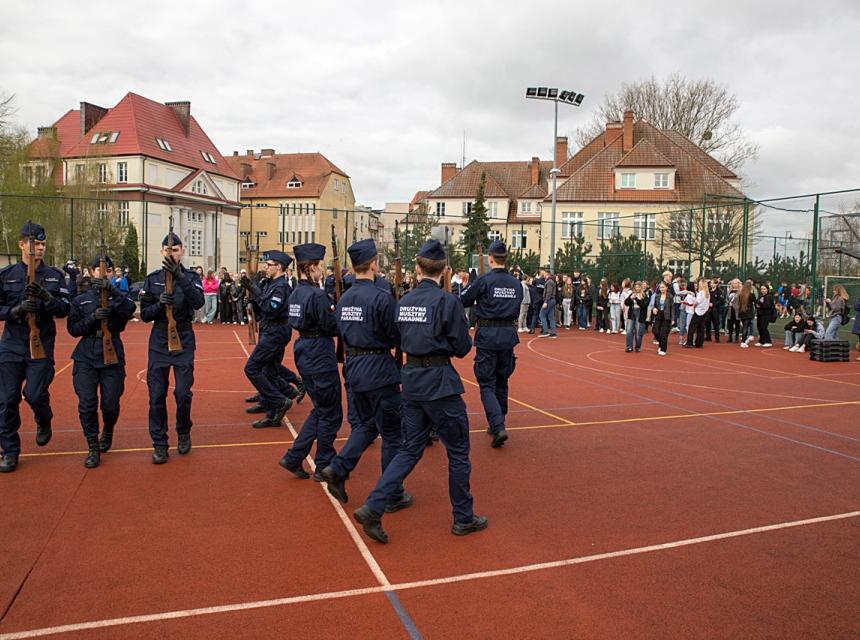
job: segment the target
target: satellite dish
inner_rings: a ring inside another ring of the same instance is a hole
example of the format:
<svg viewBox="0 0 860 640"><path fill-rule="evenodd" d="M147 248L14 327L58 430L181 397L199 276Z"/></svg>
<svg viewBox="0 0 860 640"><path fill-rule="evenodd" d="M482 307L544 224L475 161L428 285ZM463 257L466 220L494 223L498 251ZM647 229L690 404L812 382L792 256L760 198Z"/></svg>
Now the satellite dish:
<svg viewBox="0 0 860 640"><path fill-rule="evenodd" d="M711 131L710 130L706 130L702 135L702 139L705 140L709 140L711 139L713 135Z"/></svg>

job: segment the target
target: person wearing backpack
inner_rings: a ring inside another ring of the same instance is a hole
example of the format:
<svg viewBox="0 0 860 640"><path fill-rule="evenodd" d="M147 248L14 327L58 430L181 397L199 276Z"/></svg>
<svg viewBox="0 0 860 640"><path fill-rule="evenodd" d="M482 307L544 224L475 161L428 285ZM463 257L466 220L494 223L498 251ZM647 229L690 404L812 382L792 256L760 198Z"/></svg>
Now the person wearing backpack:
<svg viewBox="0 0 860 640"><path fill-rule="evenodd" d="M848 307L848 295L843 285L837 284L833 286L833 298L828 298L824 301L829 309L829 319L824 339L827 340L838 340L838 329L843 325L847 325L849 320Z"/></svg>

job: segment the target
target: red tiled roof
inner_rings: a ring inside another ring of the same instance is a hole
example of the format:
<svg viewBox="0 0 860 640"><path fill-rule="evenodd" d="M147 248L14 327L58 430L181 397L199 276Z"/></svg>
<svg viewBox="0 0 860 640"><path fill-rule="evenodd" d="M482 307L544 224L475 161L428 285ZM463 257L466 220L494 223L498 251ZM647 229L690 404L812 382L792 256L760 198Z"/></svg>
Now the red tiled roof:
<svg viewBox="0 0 860 640"><path fill-rule="evenodd" d="M722 177L728 179L737 179L737 175L678 131L672 130L663 130L662 133L668 137L673 142L695 157L713 171Z"/></svg>
<svg viewBox="0 0 860 640"><path fill-rule="evenodd" d="M544 199L547 195L547 189L541 184L533 185L529 187L517 197L520 199Z"/></svg>
<svg viewBox="0 0 860 640"><path fill-rule="evenodd" d="M246 155L225 156L224 159L239 176L243 176L242 164L250 164L251 172L247 178L242 178L243 182L255 182L255 188L242 188L242 198L282 197L286 198L309 197L319 197L332 173L346 178L350 177L319 152L309 153L279 154L258 157ZM298 188L288 188L287 184L294 176L302 182L302 186ZM269 179L269 164L274 164L274 172Z"/></svg>
<svg viewBox="0 0 860 640"><path fill-rule="evenodd" d="M415 194L409 204L409 209L410 211L417 205L427 197L430 192L425 190L418 190Z"/></svg>
<svg viewBox="0 0 860 640"><path fill-rule="evenodd" d="M616 167L670 167L674 166L672 162L657 149L652 142L647 139L642 139L617 163Z"/></svg>
<svg viewBox="0 0 860 640"><path fill-rule="evenodd" d="M729 195L741 196L743 195L699 159L698 154L693 154L684 146L677 145L668 135L641 119L633 125L634 144L646 140L675 167L675 188L671 190L657 190L615 189L614 170L625 156L622 149L622 141L620 137L596 152L589 150L591 157L559 188L557 197L559 201L573 202L578 201L659 202L701 202L705 193L719 193ZM591 143L583 149L591 147Z"/></svg>
<svg viewBox="0 0 860 640"><path fill-rule="evenodd" d="M559 177L566 177L571 175L577 171L587 162L614 140L620 137L622 133L622 129L611 129L597 136L565 162L559 169Z"/></svg>

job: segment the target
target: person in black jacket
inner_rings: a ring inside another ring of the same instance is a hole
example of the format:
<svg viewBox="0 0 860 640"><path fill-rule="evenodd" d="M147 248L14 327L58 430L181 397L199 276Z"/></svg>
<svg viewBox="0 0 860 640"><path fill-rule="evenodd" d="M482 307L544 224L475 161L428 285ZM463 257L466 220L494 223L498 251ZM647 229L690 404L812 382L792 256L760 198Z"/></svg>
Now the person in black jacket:
<svg viewBox="0 0 860 640"><path fill-rule="evenodd" d="M720 287L718 278L714 278L709 282L711 306L708 313L705 324L705 341L711 341L711 331L713 330L714 337L713 341L719 344L721 327L726 305L726 299L724 290Z"/></svg>
<svg viewBox="0 0 860 640"><path fill-rule="evenodd" d="M772 347L771 337L769 331L769 323L775 319L776 311L774 297L767 285L762 284L759 289L760 294L755 303L757 318L757 327L759 335L759 341L753 345L757 347Z"/></svg>
<svg viewBox="0 0 860 640"><path fill-rule="evenodd" d="M642 339L645 329L648 313L649 297L643 293L641 282L636 282L633 286L633 292L623 301L627 309L626 314L627 318L625 326L626 334L626 352L630 352L634 351L634 345L636 352L640 352L641 348Z"/></svg>

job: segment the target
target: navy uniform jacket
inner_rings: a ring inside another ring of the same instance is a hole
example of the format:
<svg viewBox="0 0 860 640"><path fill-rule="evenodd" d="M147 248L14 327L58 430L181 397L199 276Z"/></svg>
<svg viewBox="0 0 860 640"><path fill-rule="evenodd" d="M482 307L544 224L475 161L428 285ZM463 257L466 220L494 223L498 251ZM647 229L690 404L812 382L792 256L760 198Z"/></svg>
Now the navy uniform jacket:
<svg viewBox="0 0 860 640"><path fill-rule="evenodd" d="M108 307L112 312L107 321L108 327L112 335L112 341L119 360L118 365L104 365L104 359L102 338L96 334L101 328L101 322L95 318L94 314L99 305L99 290L91 289L73 298L67 322L68 331L74 337L81 337L71 356L72 360L86 362L96 368L111 366L122 366L125 362L123 344L119 336L135 312L135 304L128 296L117 290L108 296Z"/></svg>
<svg viewBox="0 0 860 640"><path fill-rule="evenodd" d="M29 358L29 327L26 313L19 319L13 319L10 315L11 310L24 299L24 289L27 284L27 265L23 263L8 266L0 270L0 320L4 321L3 335L0 339L0 362L22 362ZM53 300L48 306L39 299L38 304L37 321L41 338L47 357L53 361L54 341L57 333L54 319L68 316L70 304L63 271L40 262L36 270L36 280L53 296Z"/></svg>
<svg viewBox="0 0 860 640"><path fill-rule="evenodd" d="M173 312L184 351L192 351L197 347L191 323L195 312L204 305L204 296L200 276L195 272L188 270L183 265L181 278L174 278L173 292L174 296ZM150 335L149 346L150 351L161 355L172 356L168 348L165 308L158 303L160 295L164 292L166 271L161 268L147 275L140 293L141 308L140 312L141 320L155 323Z"/></svg>
<svg viewBox="0 0 860 640"><path fill-rule="evenodd" d="M263 280L260 287L252 285L252 292L255 305L258 309L261 336L270 336L283 340L284 344L291 339L291 328L288 321L288 305L291 289L285 277L282 276L273 280Z"/></svg>
<svg viewBox="0 0 860 640"><path fill-rule="evenodd" d="M396 320L400 334L402 351L412 356L454 356L462 359L470 350L472 345L462 305L456 297L445 291L435 282L425 278L399 301ZM414 367L406 365L401 371L404 399L422 401L433 400L464 393L462 382L457 372L451 365L439 367Z"/></svg>
<svg viewBox="0 0 860 640"><path fill-rule="evenodd" d="M356 278L349 290L340 299L336 310L337 325L348 349L353 348L387 351L385 353L348 356L344 368L344 373L352 391L357 392L368 391L400 383L400 377L394 360L389 353L399 342L399 332L394 321L395 311L395 302L391 294L379 289L379 283Z"/></svg>
<svg viewBox="0 0 860 640"><path fill-rule="evenodd" d="M324 290L326 294L333 301L334 301L336 285L336 280L334 275L327 275L324 281Z"/></svg>
<svg viewBox="0 0 860 640"><path fill-rule="evenodd" d="M300 280L298 285L289 297L289 325L301 333L316 333L320 337L301 337L295 342L294 353L296 364L302 375L337 371L337 361L333 337L338 336L333 304L324 291L307 280Z"/></svg>
<svg viewBox="0 0 860 640"><path fill-rule="evenodd" d="M504 350L513 348L519 341L515 322L518 318L523 297L523 291L520 282L504 268L495 268L479 277L476 282L472 282L461 292L461 300L465 308L476 304L476 315L478 319L505 321L510 320L510 326L478 326L475 342L476 348L492 350Z"/></svg>

